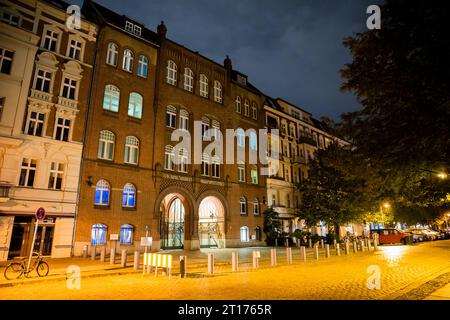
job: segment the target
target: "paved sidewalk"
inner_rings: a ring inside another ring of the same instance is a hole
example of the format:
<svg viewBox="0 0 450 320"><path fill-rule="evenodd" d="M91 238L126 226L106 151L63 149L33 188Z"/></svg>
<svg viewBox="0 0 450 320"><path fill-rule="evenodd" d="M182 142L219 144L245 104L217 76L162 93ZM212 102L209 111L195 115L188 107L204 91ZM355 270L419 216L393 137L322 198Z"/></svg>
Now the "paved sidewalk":
<svg viewBox="0 0 450 320"><path fill-rule="evenodd" d="M140 254L140 262L138 271L133 268L134 262L134 252L127 255L127 267L122 268L120 263L121 259L120 253L116 254L115 264L110 264L109 254L105 258L105 262L100 262L100 254L97 255L96 260L92 260L91 257L85 258L76 257L74 258L44 259L50 266L49 276L41 278L39 278L34 270L29 278L22 277L16 280L8 280L4 278L4 272L6 264L0 267L0 288L22 284L30 284L38 282L66 280L69 266L76 266L80 268L81 273L84 278L92 277L138 273L142 273L143 259L143 253ZM206 273L207 267L207 253L214 253L215 268L222 271L231 269L231 255L233 251L237 251L239 256L239 268L243 271L252 269L252 251L257 250L261 252L261 257L259 260L260 268L270 267L270 251L271 247L248 247L246 248L208 249L203 249L195 251L179 250L162 250L157 253L170 254L173 256L173 274L179 273L179 264L180 256L187 256L187 268L189 273ZM277 247L277 258L278 264L286 264L286 248L282 247ZM299 248L292 248L293 261L299 260L300 254ZM314 249L307 248L307 260L314 260ZM320 260L325 259L325 249L319 249ZM332 256L336 255L334 249L330 249ZM342 249L342 255L345 255Z"/></svg>
<svg viewBox="0 0 450 320"><path fill-rule="evenodd" d="M432 294L425 298L424 300L450 300L450 283L448 283L448 284L432 293Z"/></svg>

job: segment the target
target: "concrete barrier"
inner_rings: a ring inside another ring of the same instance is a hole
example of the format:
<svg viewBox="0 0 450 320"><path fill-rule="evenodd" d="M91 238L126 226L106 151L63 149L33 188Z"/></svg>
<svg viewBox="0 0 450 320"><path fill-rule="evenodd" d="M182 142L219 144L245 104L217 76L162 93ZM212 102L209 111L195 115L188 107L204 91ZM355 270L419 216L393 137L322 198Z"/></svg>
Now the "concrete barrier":
<svg viewBox="0 0 450 320"><path fill-rule="evenodd" d="M292 250L289 246L287 249L286 247L286 256L287 264L292 264Z"/></svg>
<svg viewBox="0 0 450 320"><path fill-rule="evenodd" d="M239 261L238 253L237 251L233 251L232 254L232 272L236 272L238 271Z"/></svg>
<svg viewBox="0 0 450 320"><path fill-rule="evenodd" d="M277 255L276 250L277 249L273 248L270 250L271 258L271 266L273 267L277 265Z"/></svg>
<svg viewBox="0 0 450 320"><path fill-rule="evenodd" d="M121 267L124 268L127 266L127 250L125 249L124 248L121 252Z"/></svg>
<svg viewBox="0 0 450 320"><path fill-rule="evenodd" d="M300 257L302 261L306 262L306 248L305 246L301 246L300 249Z"/></svg>

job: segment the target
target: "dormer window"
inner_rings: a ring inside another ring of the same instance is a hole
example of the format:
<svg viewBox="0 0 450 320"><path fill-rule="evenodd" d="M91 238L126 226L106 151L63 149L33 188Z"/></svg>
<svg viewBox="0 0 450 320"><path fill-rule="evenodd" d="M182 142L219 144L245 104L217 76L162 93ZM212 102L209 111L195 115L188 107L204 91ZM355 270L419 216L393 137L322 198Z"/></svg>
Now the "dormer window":
<svg viewBox="0 0 450 320"><path fill-rule="evenodd" d="M138 36L141 36L142 28L139 26L129 21L126 21L125 26L125 30Z"/></svg>
<svg viewBox="0 0 450 320"><path fill-rule="evenodd" d="M246 77L239 75L237 75L237 81L238 83L243 85L247 85L247 81Z"/></svg>

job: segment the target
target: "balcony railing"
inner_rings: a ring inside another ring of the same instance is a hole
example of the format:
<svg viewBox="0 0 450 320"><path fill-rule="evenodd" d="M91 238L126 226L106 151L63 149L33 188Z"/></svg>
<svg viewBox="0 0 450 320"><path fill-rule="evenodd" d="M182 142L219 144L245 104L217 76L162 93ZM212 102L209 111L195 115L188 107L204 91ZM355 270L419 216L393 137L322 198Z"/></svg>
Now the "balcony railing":
<svg viewBox="0 0 450 320"><path fill-rule="evenodd" d="M311 145L315 147L317 147L317 143L312 136L312 135L303 134L298 138L298 142L299 144L304 143Z"/></svg>
<svg viewBox="0 0 450 320"><path fill-rule="evenodd" d="M296 163L307 164L307 159L304 157L297 155L296 154L293 158L293 162Z"/></svg>
<svg viewBox="0 0 450 320"><path fill-rule="evenodd" d="M76 100L74 100L66 98L59 96L58 99L58 104L62 106L67 107L74 109L77 109L78 103Z"/></svg>
<svg viewBox="0 0 450 320"><path fill-rule="evenodd" d="M49 93L33 89L32 88L30 97L36 99L48 102L52 102L53 95Z"/></svg>
<svg viewBox="0 0 450 320"><path fill-rule="evenodd" d="M5 183L0 183L0 203L5 202L7 202L9 199L9 192L12 185Z"/></svg>

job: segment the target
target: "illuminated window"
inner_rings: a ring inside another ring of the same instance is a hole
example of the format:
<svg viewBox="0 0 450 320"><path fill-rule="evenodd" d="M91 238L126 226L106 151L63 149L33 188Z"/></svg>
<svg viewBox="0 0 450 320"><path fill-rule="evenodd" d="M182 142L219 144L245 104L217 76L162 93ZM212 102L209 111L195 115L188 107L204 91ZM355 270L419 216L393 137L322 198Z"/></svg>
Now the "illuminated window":
<svg viewBox="0 0 450 320"><path fill-rule="evenodd" d="M110 197L110 186L108 182L102 179L97 182L95 191L95 195L94 204L97 205L105 206L109 205Z"/></svg>
<svg viewBox="0 0 450 320"><path fill-rule="evenodd" d="M214 100L219 103L222 103L223 98L222 97L223 92L222 90L222 86L220 82L218 81L214 81Z"/></svg>
<svg viewBox="0 0 450 320"><path fill-rule="evenodd" d="M145 78L147 78L148 72L148 59L146 56L140 55L138 59L138 76Z"/></svg>
<svg viewBox="0 0 450 320"><path fill-rule="evenodd" d="M235 110L237 113L241 113L241 98L238 96L237 95L235 102Z"/></svg>
<svg viewBox="0 0 450 320"><path fill-rule="evenodd" d="M187 173L188 169L188 151L185 149L180 149L178 167L178 171L183 173Z"/></svg>
<svg viewBox="0 0 450 320"><path fill-rule="evenodd" d="M176 85L177 83L177 66L173 61L169 60L167 64L167 70L166 79L167 83L171 84L172 85Z"/></svg>
<svg viewBox="0 0 450 320"><path fill-rule="evenodd" d="M166 109L166 127L172 128L176 128L176 108L172 106L168 105Z"/></svg>
<svg viewBox="0 0 450 320"><path fill-rule="evenodd" d="M245 166L243 165L238 165L238 181L240 182L244 182L246 181L245 176Z"/></svg>
<svg viewBox="0 0 450 320"><path fill-rule="evenodd" d="M244 226L240 228L240 241L243 242L249 242L249 231L248 227Z"/></svg>
<svg viewBox="0 0 450 320"><path fill-rule="evenodd" d="M194 78L192 70L189 68L185 68L184 77L184 89L190 92L194 91L193 90Z"/></svg>
<svg viewBox="0 0 450 320"><path fill-rule="evenodd" d="M122 207L127 208L134 208L136 205L136 189L134 185L130 183L127 183L124 185L123 192Z"/></svg>
<svg viewBox="0 0 450 320"><path fill-rule="evenodd" d="M124 162L128 164L133 164L137 165L138 163L139 144L139 140L136 137L132 136L127 136L125 141L125 147Z"/></svg>
<svg viewBox="0 0 450 320"><path fill-rule="evenodd" d="M188 131L189 129L189 113L185 110L180 110L179 127L180 129Z"/></svg>
<svg viewBox="0 0 450 320"><path fill-rule="evenodd" d="M140 94L135 92L131 92L129 97L128 114L130 117L139 118L139 120L142 116L143 103L143 99L141 95Z"/></svg>
<svg viewBox="0 0 450 320"><path fill-rule="evenodd" d="M207 98L208 96L208 78L203 74L200 75L200 81L199 79L200 85L200 96Z"/></svg>
<svg viewBox="0 0 450 320"><path fill-rule="evenodd" d="M255 167L251 169L251 178L252 184L258 184L258 172L256 167Z"/></svg>
<svg viewBox="0 0 450 320"><path fill-rule="evenodd" d="M164 168L167 170L174 170L174 159L175 155L173 150L173 146L169 145L166 145L165 148Z"/></svg>
<svg viewBox="0 0 450 320"><path fill-rule="evenodd" d="M123 58L122 69L129 72L132 72L133 60L133 54L131 50L127 49L125 49L123 54Z"/></svg>
<svg viewBox="0 0 450 320"><path fill-rule="evenodd" d="M103 103L103 109L115 112L118 112L119 108L120 95L120 91L119 88L113 85L107 85L105 86Z"/></svg>
<svg viewBox="0 0 450 320"><path fill-rule="evenodd" d="M247 201L245 197L241 197L240 200L240 214L242 215L246 215L247 213Z"/></svg>
<svg viewBox="0 0 450 320"><path fill-rule="evenodd" d="M115 135L111 131L105 130L101 130L100 133L99 143L98 156L99 159L109 160L113 160L113 156L115 141Z"/></svg>
<svg viewBox="0 0 450 320"><path fill-rule="evenodd" d="M94 245L105 245L106 243L106 238L107 228L105 225L101 224L94 224L91 231L91 244Z"/></svg>
<svg viewBox="0 0 450 320"><path fill-rule="evenodd" d="M237 139L237 145L240 147L245 147L245 132L242 128L238 128L236 131Z"/></svg>
<svg viewBox="0 0 450 320"><path fill-rule="evenodd" d="M122 225L120 229L120 244L123 245L131 245L133 241L133 226L126 224L124 225Z"/></svg>
<svg viewBox="0 0 450 320"><path fill-rule="evenodd" d="M108 43L107 55L106 59L106 63L110 65L115 66L117 65L118 55L118 46L114 43Z"/></svg>

